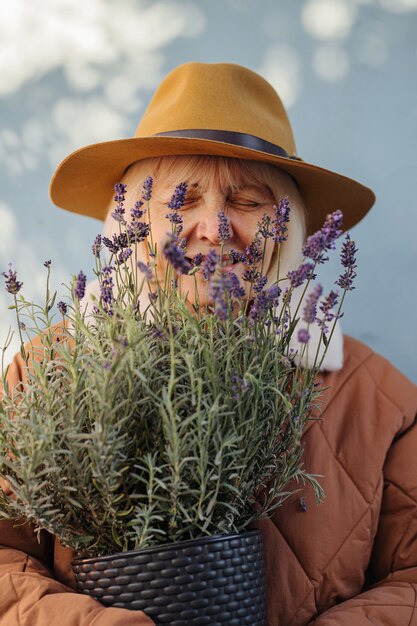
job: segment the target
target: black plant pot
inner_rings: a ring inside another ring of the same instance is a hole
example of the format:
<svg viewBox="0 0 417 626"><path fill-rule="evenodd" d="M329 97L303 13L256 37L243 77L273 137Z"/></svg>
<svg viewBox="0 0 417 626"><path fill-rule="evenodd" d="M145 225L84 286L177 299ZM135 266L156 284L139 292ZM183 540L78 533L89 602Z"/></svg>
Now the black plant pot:
<svg viewBox="0 0 417 626"><path fill-rule="evenodd" d="M159 625L186 626L222 625L235 626L265 626L266 620L265 582L262 537L260 530L252 530L244 533L220 535L94 558L76 559L72 564L79 591L95 598L105 605L143 611Z"/></svg>

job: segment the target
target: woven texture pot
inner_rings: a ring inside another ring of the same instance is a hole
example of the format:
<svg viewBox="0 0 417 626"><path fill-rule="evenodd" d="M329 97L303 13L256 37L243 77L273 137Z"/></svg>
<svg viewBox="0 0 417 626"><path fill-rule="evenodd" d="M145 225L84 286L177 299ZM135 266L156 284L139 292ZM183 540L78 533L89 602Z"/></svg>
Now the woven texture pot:
<svg viewBox="0 0 417 626"><path fill-rule="evenodd" d="M77 559L72 564L79 591L95 598L105 605L143 611L159 625L186 626L222 625L235 626L264 626L266 622L266 603L262 537L260 530L252 530L245 533L221 535L171 544L167 544L147 549L114 554L97 558Z"/></svg>

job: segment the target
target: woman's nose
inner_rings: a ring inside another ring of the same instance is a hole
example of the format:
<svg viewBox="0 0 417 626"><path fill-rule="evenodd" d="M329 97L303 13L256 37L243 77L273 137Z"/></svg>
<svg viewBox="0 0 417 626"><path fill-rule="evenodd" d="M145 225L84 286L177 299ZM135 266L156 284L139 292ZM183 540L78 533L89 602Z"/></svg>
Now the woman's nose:
<svg viewBox="0 0 417 626"><path fill-rule="evenodd" d="M208 239L212 244L220 245L222 241L219 230L219 211L225 211L226 200L223 196L222 198L215 197L211 198L206 198L204 203L201 208L198 223L196 229L197 236L202 239ZM233 235L231 220L228 218L230 237L234 236Z"/></svg>

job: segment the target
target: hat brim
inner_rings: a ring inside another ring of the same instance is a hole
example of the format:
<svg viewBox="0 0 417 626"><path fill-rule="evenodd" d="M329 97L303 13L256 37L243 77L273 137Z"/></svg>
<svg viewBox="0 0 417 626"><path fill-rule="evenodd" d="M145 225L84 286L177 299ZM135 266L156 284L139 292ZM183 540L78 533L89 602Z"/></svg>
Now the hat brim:
<svg viewBox="0 0 417 626"><path fill-rule="evenodd" d="M154 137L132 138L98 143L81 148L72 153L61 162L52 177L49 190L52 202L61 208L101 220L105 219L115 183L120 182L125 171L133 162L153 157L180 155L206 155L230 157L258 161L275 165L292 176L296 181L303 199L307 207L307 232L310 234L321 227L327 214L336 210L342 210L344 217L343 229L348 230L360 221L374 204L375 196L372 190L353 179L306 162L273 155L268 153L223 142L204 139L160 136Z"/></svg>

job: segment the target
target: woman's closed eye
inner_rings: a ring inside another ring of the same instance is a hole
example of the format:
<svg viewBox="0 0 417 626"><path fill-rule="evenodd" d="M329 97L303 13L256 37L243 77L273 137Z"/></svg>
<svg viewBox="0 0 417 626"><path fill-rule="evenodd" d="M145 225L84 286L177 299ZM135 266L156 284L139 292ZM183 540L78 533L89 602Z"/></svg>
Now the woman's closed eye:
<svg viewBox="0 0 417 626"><path fill-rule="evenodd" d="M227 206L236 207L240 209L255 209L262 206L266 203L259 200L243 198L227 198L226 203ZM185 209L195 206L201 202L201 197L186 197L183 204L178 210ZM168 202L163 203L168 207Z"/></svg>
<svg viewBox="0 0 417 626"><path fill-rule="evenodd" d="M235 206L249 208L256 208L261 207L263 203L259 202L259 201L247 199L237 198L232 198L227 200L228 204Z"/></svg>

